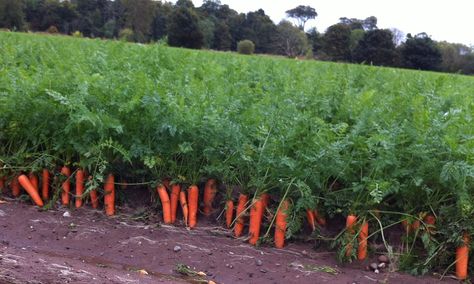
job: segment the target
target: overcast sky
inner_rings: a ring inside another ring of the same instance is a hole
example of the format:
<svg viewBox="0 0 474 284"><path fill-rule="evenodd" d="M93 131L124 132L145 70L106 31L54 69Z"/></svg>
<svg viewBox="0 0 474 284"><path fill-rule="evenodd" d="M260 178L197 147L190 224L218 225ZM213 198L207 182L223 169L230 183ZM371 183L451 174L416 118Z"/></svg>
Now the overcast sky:
<svg viewBox="0 0 474 284"><path fill-rule="evenodd" d="M308 5L316 9L318 15L315 20L307 23L307 28L316 26L319 32L324 32L327 27L338 22L340 17L357 18L364 19L370 16L377 16L379 28L397 28L405 33L415 34L425 32L436 40L443 40L470 45L474 45L474 0L400 0L396 1L378 0L328 0L324 1L284 0L221 0L221 4L226 4L239 12L255 11L261 8L277 23L285 17L285 11L300 5ZM192 0L196 7L202 4L203 0Z"/></svg>

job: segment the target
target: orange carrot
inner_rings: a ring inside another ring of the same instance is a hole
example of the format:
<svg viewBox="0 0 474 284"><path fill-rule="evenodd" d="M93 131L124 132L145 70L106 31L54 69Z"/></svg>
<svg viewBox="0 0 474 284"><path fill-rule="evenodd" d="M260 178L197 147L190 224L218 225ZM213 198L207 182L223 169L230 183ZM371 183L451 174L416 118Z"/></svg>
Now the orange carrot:
<svg viewBox="0 0 474 284"><path fill-rule="evenodd" d="M234 228L234 232L236 237L240 237L242 235L245 223L245 220L243 215L246 205L248 201L248 195L240 193L238 203L236 211L236 216L237 220Z"/></svg>
<svg viewBox="0 0 474 284"><path fill-rule="evenodd" d="M326 227L326 219L323 215L319 214L318 210L316 209L314 209L314 212L315 218L318 224L324 227L325 225Z"/></svg>
<svg viewBox="0 0 474 284"><path fill-rule="evenodd" d="M427 228L427 232L432 233L434 229L434 227L436 223L436 219L433 215L429 214L424 217L424 222L428 225Z"/></svg>
<svg viewBox="0 0 474 284"><path fill-rule="evenodd" d="M32 172L30 172L28 176L29 179L31 183L38 192L39 192L39 181L37 176Z"/></svg>
<svg viewBox="0 0 474 284"><path fill-rule="evenodd" d="M185 191L181 191L179 196L180 204L182 209L184 221L186 227L188 224L188 216L189 212L188 211L188 207L186 198L186 194Z"/></svg>
<svg viewBox="0 0 474 284"><path fill-rule="evenodd" d="M464 232L463 237L463 244L456 249L456 277L460 280L464 280L467 278L468 270L468 266L469 246L470 238L468 234Z"/></svg>
<svg viewBox="0 0 474 284"><path fill-rule="evenodd" d="M18 181L18 177L16 176L15 175L11 181L10 186L11 186L12 194L15 197L19 197L21 193L21 189Z"/></svg>
<svg viewBox="0 0 474 284"><path fill-rule="evenodd" d="M115 191L114 180L114 176L113 174L109 174L106 179L106 181L104 185L104 205L106 213L107 216L111 216L115 214Z"/></svg>
<svg viewBox="0 0 474 284"><path fill-rule="evenodd" d="M250 240L249 238L249 243L253 245L256 245L258 240L259 240L261 223L263 218L264 208L264 202L261 197L256 198L250 210L249 232Z"/></svg>
<svg viewBox="0 0 474 284"><path fill-rule="evenodd" d="M161 184L157 186L157 192L159 196L162 205L163 215L163 220L165 224L170 224L172 221L171 212L170 199L167 191L165 186Z"/></svg>
<svg viewBox="0 0 474 284"><path fill-rule="evenodd" d="M234 205L233 200L229 199L231 200L226 201L226 206L225 210L226 224L227 228L230 228L232 223L233 215Z"/></svg>
<svg viewBox="0 0 474 284"><path fill-rule="evenodd" d="M195 185L191 185L188 190L188 204L189 214L188 218L189 222L189 226L192 230L197 224L197 218L198 208L199 190L197 186Z"/></svg>
<svg viewBox="0 0 474 284"><path fill-rule="evenodd" d="M181 192L181 186L178 184L173 184L171 190L170 199L171 205L170 203L171 222L171 223L175 223L176 219L177 210L180 192Z"/></svg>
<svg viewBox="0 0 474 284"><path fill-rule="evenodd" d="M203 196L203 200L204 204L203 213L205 216L209 216L212 212L212 204L214 200L217 191L215 179L209 179L206 183L204 190Z"/></svg>
<svg viewBox="0 0 474 284"><path fill-rule="evenodd" d="M42 174L42 197L44 200L48 200L49 198L49 184L50 174L48 170L47 169L43 169Z"/></svg>
<svg viewBox="0 0 474 284"><path fill-rule="evenodd" d="M307 209L306 212L307 219L310 227L312 231L315 231L316 227L315 220L315 216L313 210L309 209Z"/></svg>
<svg viewBox="0 0 474 284"><path fill-rule="evenodd" d="M367 256L367 242L369 226L368 227L368 222L364 221L361 227L358 238L359 242L358 251L358 260L365 260Z"/></svg>
<svg viewBox="0 0 474 284"><path fill-rule="evenodd" d="M75 204L76 208L78 208L82 207L83 199L82 194L83 196L84 190L84 178L85 174L83 170L82 169L78 169L78 170L76 173L76 191Z"/></svg>
<svg viewBox="0 0 474 284"><path fill-rule="evenodd" d="M355 225L357 221L357 217L356 216L351 214L352 215L348 215L346 219L346 229L349 234L349 238L350 242L346 245L346 257L350 257L352 253L352 238L355 233L354 226Z"/></svg>
<svg viewBox="0 0 474 284"><path fill-rule="evenodd" d="M63 166L60 173L66 177L66 179L62 184L62 190L61 197L62 203L64 206L68 206L69 204L70 196L69 198L70 188L70 177L71 173L70 169L66 166Z"/></svg>
<svg viewBox="0 0 474 284"><path fill-rule="evenodd" d="M99 204L98 193L97 195L97 190L91 190L90 192L91 204L94 209L97 209Z"/></svg>
<svg viewBox="0 0 474 284"><path fill-rule="evenodd" d="M269 203L270 199L270 195L267 193L262 193L260 199L261 197L262 203L263 201L263 206L264 210L266 209Z"/></svg>
<svg viewBox="0 0 474 284"><path fill-rule="evenodd" d="M289 204L288 200L284 200L281 205L277 213L275 220L275 233L274 237L275 247L278 248L282 248L284 247L285 239L287 224L287 219Z"/></svg>
<svg viewBox="0 0 474 284"><path fill-rule="evenodd" d="M22 174L18 177L18 181L20 184L26 191L30 196L34 202L37 206L41 207L44 205L43 202L40 197L38 192L34 187L34 186L30 181L27 176Z"/></svg>

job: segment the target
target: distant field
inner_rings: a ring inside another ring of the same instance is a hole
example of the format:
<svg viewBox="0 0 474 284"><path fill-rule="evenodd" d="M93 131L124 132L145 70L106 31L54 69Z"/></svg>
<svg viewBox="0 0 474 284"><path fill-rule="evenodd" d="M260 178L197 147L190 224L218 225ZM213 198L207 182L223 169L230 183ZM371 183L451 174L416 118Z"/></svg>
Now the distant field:
<svg viewBox="0 0 474 284"><path fill-rule="evenodd" d="M353 65L171 48L158 45L144 45L67 37L0 32L0 162L3 166L0 176L10 177L20 171L39 172L45 167L52 172L62 165L86 169L95 179L87 186L86 194L100 183L106 174L113 173L117 179L148 184L153 187L166 176L186 187L212 177L228 187L218 193L220 198L237 200L238 193L247 194L256 201L262 192L270 193L272 202L268 208L274 213L283 198L290 201L287 238L301 233L307 209L315 209L328 219L355 214L360 225L364 219L370 222L371 241L380 241L378 217L386 227L408 218L408 222L425 221L427 215L435 216L436 230L421 222L417 236L408 236L405 241L410 244L402 251L401 268L416 273L427 272L421 268L445 268L452 263L463 232L474 233L474 77ZM339 237L342 257L346 242L353 242L354 248L358 247L357 238ZM239 185L240 192L232 191L231 185ZM355 248L350 256L354 258L358 252Z"/></svg>

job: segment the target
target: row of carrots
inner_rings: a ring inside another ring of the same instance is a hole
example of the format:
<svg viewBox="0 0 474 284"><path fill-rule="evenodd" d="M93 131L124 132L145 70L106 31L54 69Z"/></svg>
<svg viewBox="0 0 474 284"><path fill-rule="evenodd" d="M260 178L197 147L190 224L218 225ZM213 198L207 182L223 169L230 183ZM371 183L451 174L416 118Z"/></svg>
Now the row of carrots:
<svg viewBox="0 0 474 284"><path fill-rule="evenodd" d="M178 203L181 207L185 225L191 229L196 227L199 208L199 189L197 185L190 185L186 191L177 183L171 184L170 179L166 179L158 185L156 190L162 204L163 220L164 224L172 224L176 222ZM264 193L250 201L247 194L240 193L236 208L232 199L225 201L225 220L227 229L233 228L235 237L241 237L244 231L246 219L246 211L249 210L249 243L255 246L258 242L264 214L267 208L269 200L269 195ZM10 185L13 196L18 197L21 193L20 186L24 188L36 205L40 207L44 206L43 200L49 200L50 172L46 169L42 171L41 193L39 189L39 178L34 174L22 174L11 180ZM346 219L346 230L351 238L357 237L358 242L357 253L358 260L363 260L367 258L367 242L369 234L369 225L367 221L363 221L357 231L355 226L358 222L357 216L349 215ZM288 211L291 203L285 198L278 207L275 222L274 243L277 248L284 248ZM458 279L463 280L467 278L468 272L468 260L470 236L464 232L463 237L463 244L456 249L456 275ZM109 173L104 184L104 206L107 216L115 215L115 189L114 175ZM205 185L203 195L203 214L208 217L213 211L212 205L217 193L216 179L208 179ZM76 182L75 201L75 207L80 208L83 203L84 186L86 178L91 178L85 171L78 169L75 175ZM67 166L61 168L61 174L66 177L61 186L61 204L69 207L71 186L70 181L71 171ZM306 209L306 215L309 226L314 231L318 225L326 226L326 219L313 209ZM412 233L418 230L420 226L420 220L416 220L410 223L403 219L402 224L408 234ZM437 219L431 214L424 216L423 221L427 225L427 232L432 233ZM90 194L92 207L97 209L99 203L97 190L91 190ZM345 253L348 258L352 253L352 242L348 242L345 248ZM0 189L5 188L6 176L0 179Z"/></svg>

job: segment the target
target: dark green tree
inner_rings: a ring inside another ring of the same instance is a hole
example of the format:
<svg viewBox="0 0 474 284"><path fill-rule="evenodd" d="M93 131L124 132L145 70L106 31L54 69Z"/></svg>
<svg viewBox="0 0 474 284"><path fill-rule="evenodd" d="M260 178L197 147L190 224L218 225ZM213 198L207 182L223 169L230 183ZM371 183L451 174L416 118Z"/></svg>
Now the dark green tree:
<svg viewBox="0 0 474 284"><path fill-rule="evenodd" d="M310 47L308 40L305 33L297 27L290 22L285 20L282 20L277 27L278 36L277 41L278 53L289 57L293 57L305 55Z"/></svg>
<svg viewBox="0 0 474 284"><path fill-rule="evenodd" d="M298 27L302 30L304 30L305 26L305 25L308 20L315 19L318 14L317 13L315 9L309 6L300 5L292 9L286 11L287 17L292 18L296 20L298 24Z"/></svg>
<svg viewBox="0 0 474 284"><path fill-rule="evenodd" d="M151 29L154 16L155 12L154 11L155 6L153 0L121 0L123 4L125 11L125 27L133 30L134 34L135 41L142 42L148 41L151 35Z"/></svg>
<svg viewBox="0 0 474 284"><path fill-rule="evenodd" d="M392 66L396 63L397 52L394 44L392 40L393 36L390 30L382 29L377 29L366 32L356 47L353 52L353 60L360 63L364 62L368 64L378 65L385 66Z"/></svg>
<svg viewBox="0 0 474 284"><path fill-rule="evenodd" d="M350 49L351 41L351 28L347 25L339 23L329 27L323 37L323 41L322 50L327 57L331 60L336 61L351 61L351 47Z"/></svg>
<svg viewBox="0 0 474 284"><path fill-rule="evenodd" d="M23 0L0 0L0 27L16 30L23 30L25 23L25 16L24 12L25 4Z"/></svg>
<svg viewBox="0 0 474 284"><path fill-rule="evenodd" d="M203 34L199 27L199 19L197 15L194 11L189 8L183 7L179 7L174 10L170 18L168 29L168 43L172 46L185 47L189 48L200 49L203 45Z"/></svg>
<svg viewBox="0 0 474 284"><path fill-rule="evenodd" d="M226 23L219 21L216 26L214 32L214 36L212 48L215 49L220 50L224 50L226 51L231 49L232 45L232 38L229 27Z"/></svg>
<svg viewBox="0 0 474 284"><path fill-rule="evenodd" d="M437 70L442 62L442 56L440 51L435 42L425 33L420 33L413 37L411 34L407 34L407 39L400 49L402 58L403 67L415 69L428 70Z"/></svg>

